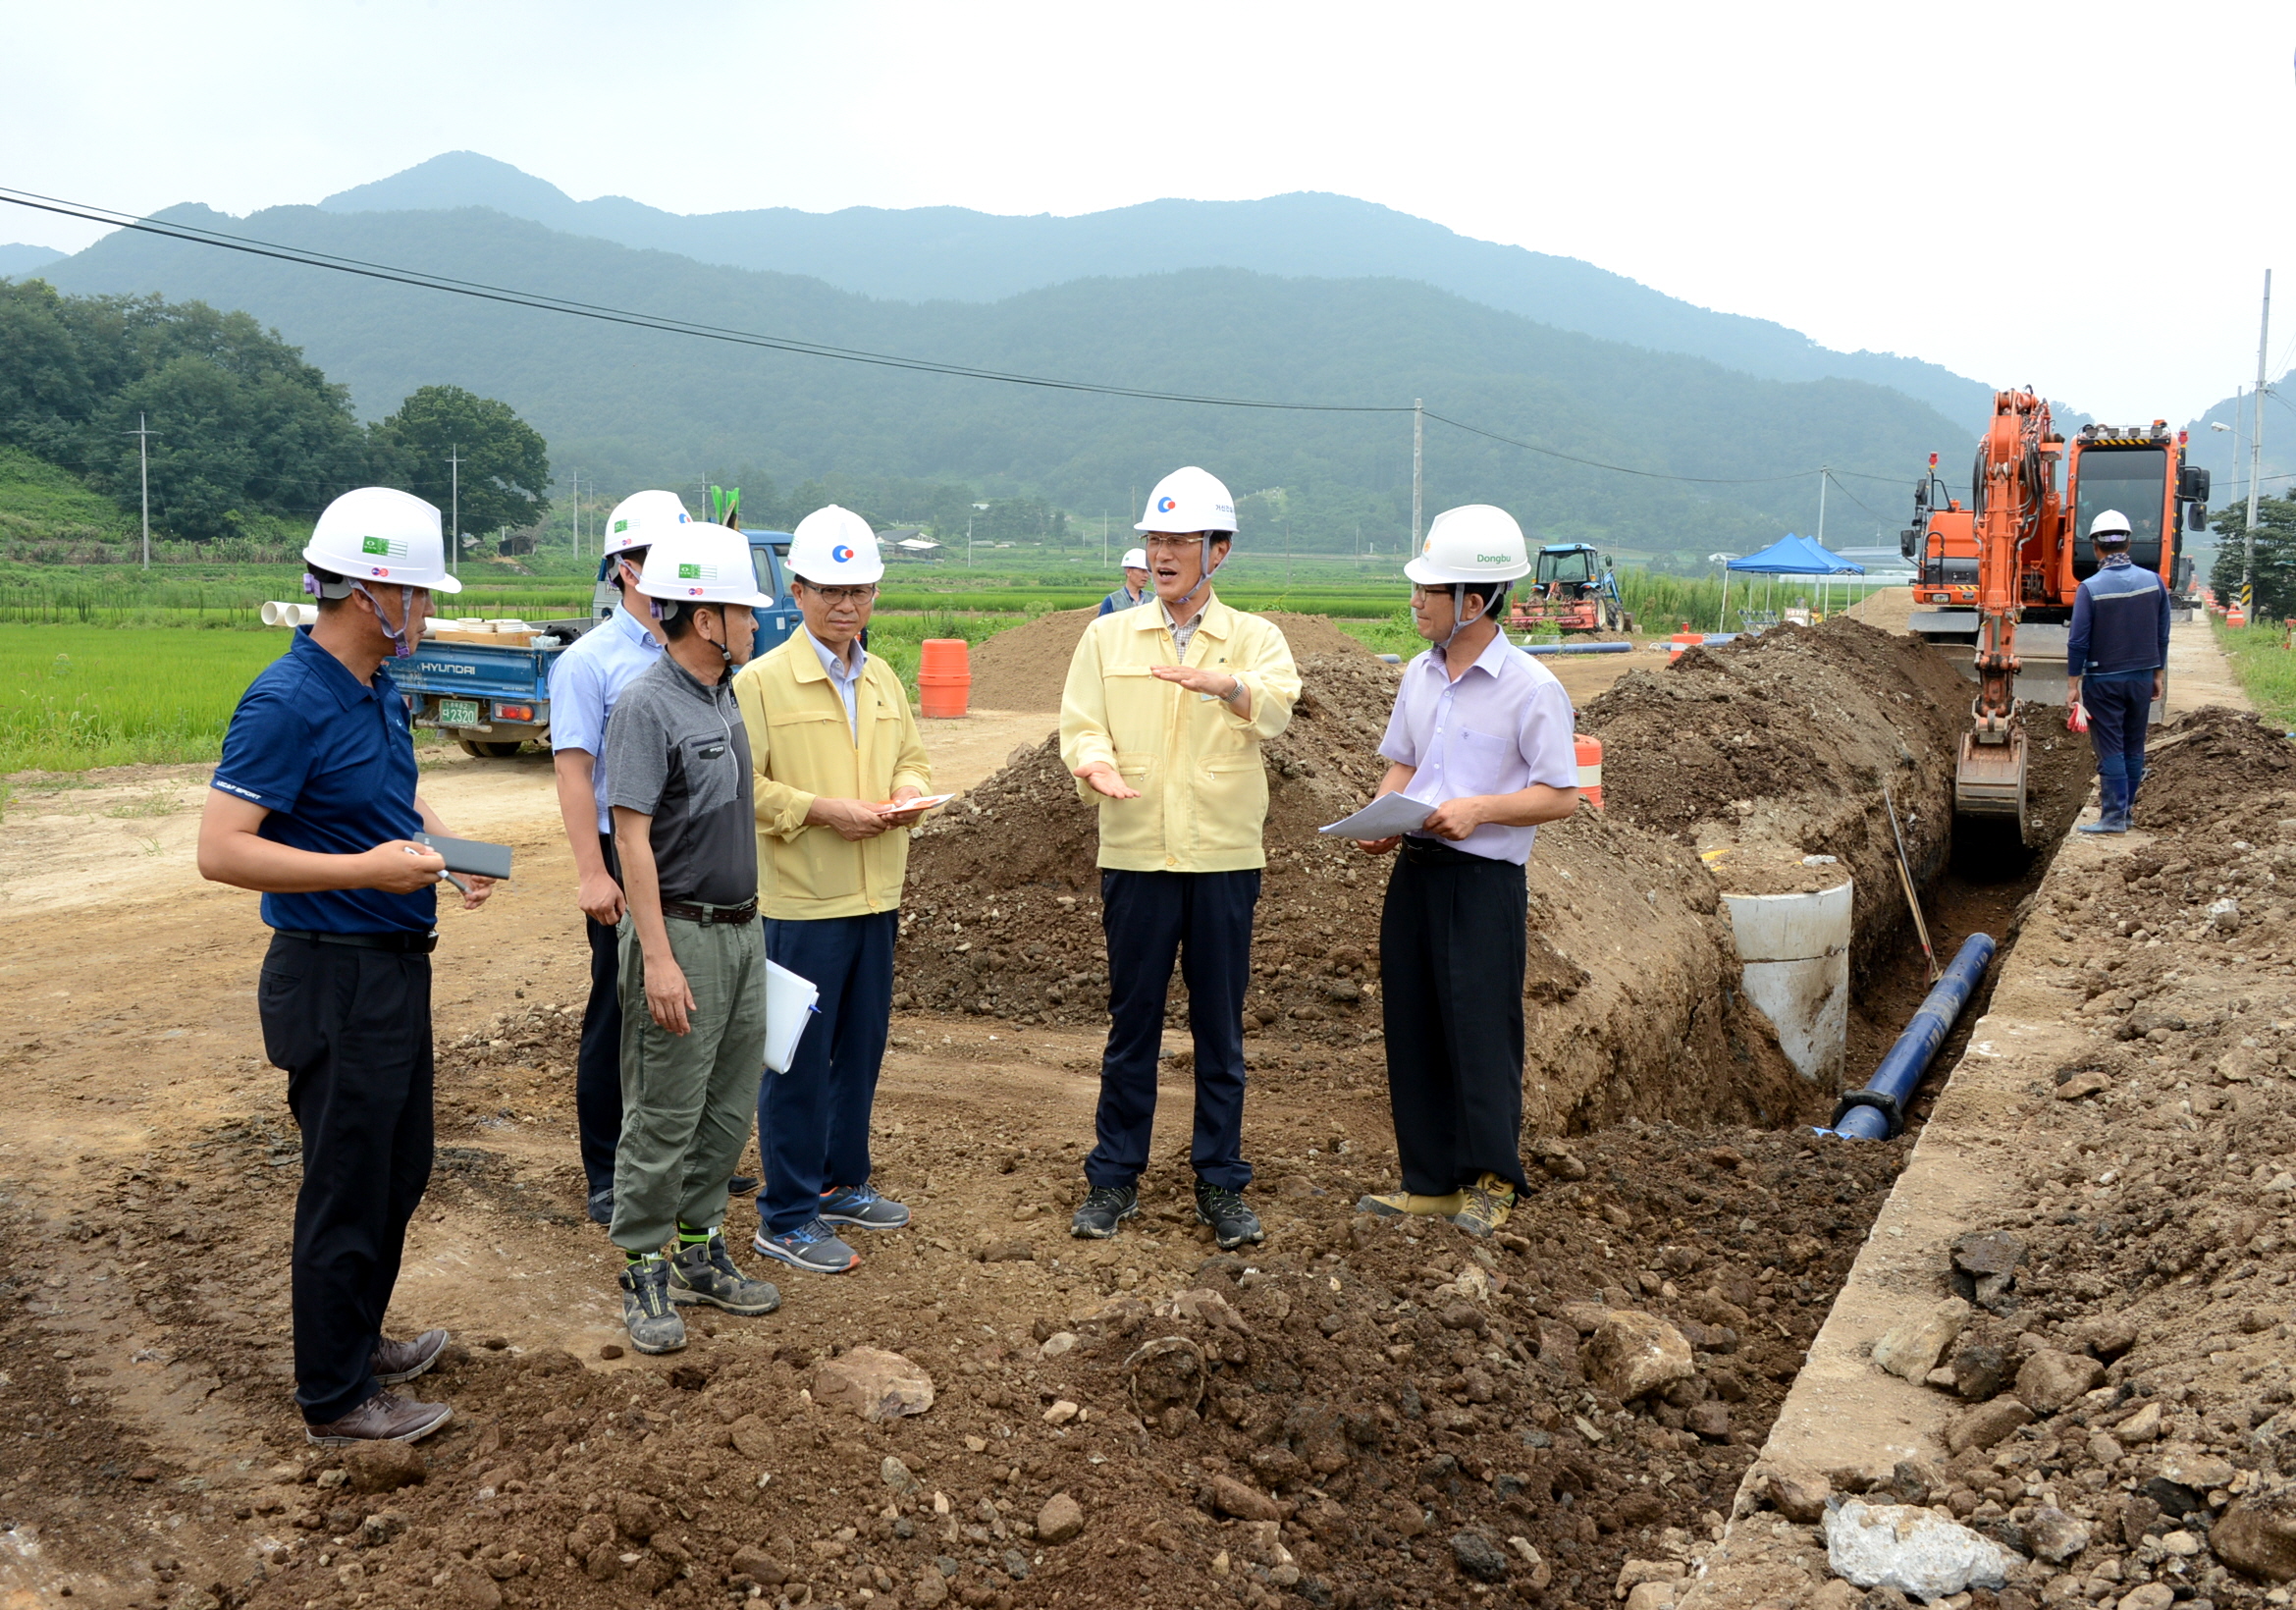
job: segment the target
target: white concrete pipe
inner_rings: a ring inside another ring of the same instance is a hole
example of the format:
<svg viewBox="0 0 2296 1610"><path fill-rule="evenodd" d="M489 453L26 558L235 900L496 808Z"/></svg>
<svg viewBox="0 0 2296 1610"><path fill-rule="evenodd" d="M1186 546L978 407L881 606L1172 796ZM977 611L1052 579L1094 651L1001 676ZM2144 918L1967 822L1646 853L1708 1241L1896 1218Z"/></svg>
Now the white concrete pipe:
<svg viewBox="0 0 2296 1610"><path fill-rule="evenodd" d="M1840 1086L1846 1046L1853 883L1848 881L1814 892L1776 894L1722 894L1732 922L1747 997L1771 1021L1785 1055L1802 1076L1831 1090Z"/></svg>
<svg viewBox="0 0 2296 1610"><path fill-rule="evenodd" d="M316 604L307 602L271 601L261 604L260 617L263 625L294 627L316 624L318 615Z"/></svg>

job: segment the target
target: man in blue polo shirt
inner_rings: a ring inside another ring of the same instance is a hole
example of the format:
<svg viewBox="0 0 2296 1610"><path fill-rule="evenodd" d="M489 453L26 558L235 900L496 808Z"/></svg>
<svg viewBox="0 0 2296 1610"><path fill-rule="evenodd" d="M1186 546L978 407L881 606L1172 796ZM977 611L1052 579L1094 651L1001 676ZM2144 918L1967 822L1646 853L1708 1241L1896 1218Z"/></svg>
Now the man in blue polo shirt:
<svg viewBox="0 0 2296 1610"><path fill-rule="evenodd" d="M2163 695L2171 622L2169 593L2160 576L2131 563L2131 523L2121 511L2107 509L2092 520L2090 535L2100 568L2078 585L2067 641L2068 704L2086 706L2099 778L2100 817L2077 830L2087 833L2119 833L2129 831L2134 798L2142 779L2151 704Z"/></svg>
<svg viewBox="0 0 2296 1610"><path fill-rule="evenodd" d="M267 1056L289 1074L288 1100L303 1137L292 1261L296 1394L310 1442L414 1441L448 1422L449 1407L403 1399L386 1388L431 1368L450 1339L443 1329L398 1343L381 1335L409 1222L431 1172L433 1066L429 954L435 946L435 886L446 863L412 835L447 831L420 799L406 705L384 665L419 641L433 591L460 590L444 568L439 510L401 491L369 487L341 496L322 513L303 555L320 615L250 686L234 713L199 832L198 865L203 878L262 892L261 917L275 932L260 974L258 1003ZM465 907L483 904L492 886L472 878Z"/></svg>
<svg viewBox="0 0 2296 1610"><path fill-rule="evenodd" d="M574 860L590 953L591 986L581 1025L575 1090L580 1154L586 1180L587 1213L595 1223L612 1223L615 1152L622 1118L619 1055L622 1029L617 977L617 925L626 907L619 865L614 849L604 755L608 720L622 689L662 657L665 639L646 599L634 613L629 602L651 545L667 532L690 525L690 514L674 494L660 490L639 492L617 504L607 522L601 579L612 579L623 602L560 656L551 672L551 738L561 818Z"/></svg>

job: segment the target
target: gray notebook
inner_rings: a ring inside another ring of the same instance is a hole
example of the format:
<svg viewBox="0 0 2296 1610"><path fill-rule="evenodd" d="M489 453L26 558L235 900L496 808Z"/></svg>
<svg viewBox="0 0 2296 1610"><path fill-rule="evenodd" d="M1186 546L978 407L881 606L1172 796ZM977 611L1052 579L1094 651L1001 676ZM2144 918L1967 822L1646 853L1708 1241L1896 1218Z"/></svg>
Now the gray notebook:
<svg viewBox="0 0 2296 1610"><path fill-rule="evenodd" d="M507 881L511 875L511 848L507 845L419 832L413 838L443 856L450 872Z"/></svg>

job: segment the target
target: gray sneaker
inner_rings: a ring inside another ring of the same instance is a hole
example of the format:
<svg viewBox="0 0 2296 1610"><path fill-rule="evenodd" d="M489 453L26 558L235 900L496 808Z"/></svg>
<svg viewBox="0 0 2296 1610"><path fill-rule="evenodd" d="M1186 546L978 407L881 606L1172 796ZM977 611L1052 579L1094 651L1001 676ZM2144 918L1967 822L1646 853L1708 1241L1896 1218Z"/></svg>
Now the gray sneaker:
<svg viewBox="0 0 2296 1610"><path fill-rule="evenodd" d="M835 1187L822 1195L820 1217L825 1223L874 1229L893 1229L907 1226L911 1219L910 1209L905 1205L884 1197L866 1184L855 1186Z"/></svg>
<svg viewBox="0 0 2296 1610"><path fill-rule="evenodd" d="M817 1217L794 1231L771 1235L762 1224L753 1244L754 1251L802 1270L825 1273L844 1273L857 1266L861 1259L852 1247L836 1236L825 1221Z"/></svg>
<svg viewBox="0 0 2296 1610"><path fill-rule="evenodd" d="M642 1354L658 1355L680 1350L686 1345L685 1329L668 1297L670 1267L667 1260L656 1254L626 1266L619 1277L624 1323L633 1346Z"/></svg>
<svg viewBox="0 0 2296 1610"><path fill-rule="evenodd" d="M707 1243L679 1248L671 1258L667 1286L668 1302L682 1306L706 1304L737 1315L755 1316L773 1314L780 1305L780 1293L772 1283L747 1277L732 1261L721 1233L713 1229Z"/></svg>

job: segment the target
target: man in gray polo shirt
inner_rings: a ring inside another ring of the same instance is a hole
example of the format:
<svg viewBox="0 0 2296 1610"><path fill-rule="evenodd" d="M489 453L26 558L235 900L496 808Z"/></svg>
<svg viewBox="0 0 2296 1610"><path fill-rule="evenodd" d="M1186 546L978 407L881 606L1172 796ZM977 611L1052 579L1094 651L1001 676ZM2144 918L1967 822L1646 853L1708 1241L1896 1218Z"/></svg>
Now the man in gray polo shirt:
<svg viewBox="0 0 2296 1610"><path fill-rule="evenodd" d="M721 1234L729 1178L748 1137L766 1047L764 973L750 755L728 672L749 658L760 605L747 542L738 531L693 523L655 542L636 586L657 602L667 641L665 655L624 689L607 725L609 795L628 908L618 927L623 1121L615 1161L612 1240L624 1252L623 1317L633 1346L648 1355L676 1351L687 1339L675 1306L705 1304L744 1316L771 1314L779 1304L777 1289L739 1271Z"/></svg>

